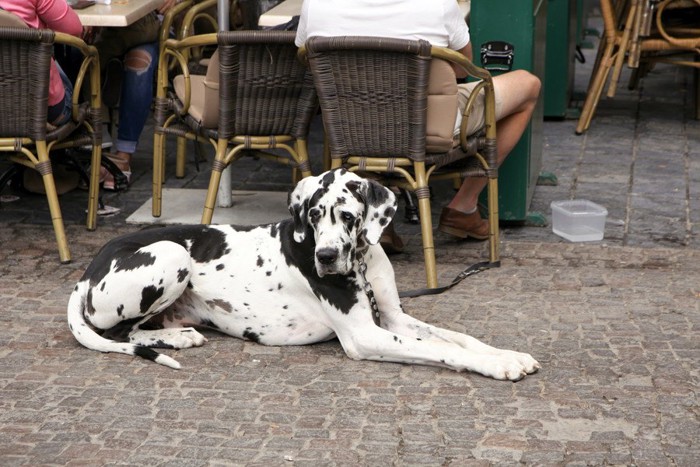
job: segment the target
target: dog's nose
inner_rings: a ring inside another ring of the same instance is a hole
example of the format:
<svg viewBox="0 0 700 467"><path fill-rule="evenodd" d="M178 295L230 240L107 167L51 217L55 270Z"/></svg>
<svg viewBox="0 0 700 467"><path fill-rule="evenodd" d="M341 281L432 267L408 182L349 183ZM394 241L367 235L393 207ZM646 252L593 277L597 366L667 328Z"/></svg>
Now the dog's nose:
<svg viewBox="0 0 700 467"><path fill-rule="evenodd" d="M321 264L328 265L333 263L337 260L338 256L338 251L333 248L322 248L316 252L316 256L318 260Z"/></svg>

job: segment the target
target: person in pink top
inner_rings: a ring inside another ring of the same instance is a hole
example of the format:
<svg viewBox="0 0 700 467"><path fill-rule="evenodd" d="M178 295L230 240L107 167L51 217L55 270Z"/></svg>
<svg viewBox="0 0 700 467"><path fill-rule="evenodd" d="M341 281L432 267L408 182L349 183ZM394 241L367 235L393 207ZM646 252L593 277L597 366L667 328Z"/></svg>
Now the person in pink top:
<svg viewBox="0 0 700 467"><path fill-rule="evenodd" d="M65 0L0 0L0 8L12 13L21 18L29 27L37 29L51 29L55 31L69 34L78 37L82 36L83 28L77 15L69 6ZM50 72L48 122L57 126L67 122L71 114L72 84L58 64L52 59Z"/></svg>

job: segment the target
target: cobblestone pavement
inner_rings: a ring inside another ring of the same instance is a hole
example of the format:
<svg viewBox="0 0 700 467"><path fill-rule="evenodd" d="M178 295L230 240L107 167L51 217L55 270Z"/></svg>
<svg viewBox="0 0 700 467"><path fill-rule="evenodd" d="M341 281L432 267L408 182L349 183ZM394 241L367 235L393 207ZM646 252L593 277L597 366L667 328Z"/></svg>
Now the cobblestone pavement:
<svg viewBox="0 0 700 467"><path fill-rule="evenodd" d="M492 345L530 352L542 363L542 371L517 383L494 381L477 375L427 367L352 361L346 357L337 341L306 347L269 348L210 332L203 348L164 352L176 356L184 368L180 372L128 356L93 352L79 346L66 327L65 310L69 294L92 257L107 239L143 227L124 223L125 217L150 197L150 129L135 160L135 182L128 192L104 197L108 204L123 208L119 215L100 219L98 231L87 233L83 227L85 192L75 191L61 197L74 262L59 266L52 231L42 196L28 196L0 208L0 465L506 465L510 464L700 466L700 409L698 399L700 348L700 241L696 232L700 209L700 123L692 119L692 75L686 71L662 67L652 72L637 91L620 90L616 99L602 102L588 134L574 137L575 121L545 122L543 169L557 174L558 186L538 186L531 208L548 215L551 200L586 197L607 207L610 213L604 242L569 244L543 226L502 226L502 266L471 277L447 294L404 300L405 311L423 320L468 333ZM485 258L484 243L458 242L436 235L440 282L447 281L466 265ZM415 226L399 222L396 227L407 239L406 253L392 257L401 290L423 285L422 256ZM288 190L287 172L253 161L234 172L234 182L246 188ZM186 179L176 180L169 171L167 187L202 187L208 178L206 161L197 172L191 160ZM586 69L578 66L577 91L585 89ZM449 189L437 190L435 206L451 195Z"/></svg>
<svg viewBox="0 0 700 467"><path fill-rule="evenodd" d="M177 371L124 355L98 353L79 347L69 332L64 319L68 294L92 255L105 239L132 228L105 228L86 236L76 226L69 229L76 258L72 264L56 268L51 230L29 225L1 229L0 288L4 309L0 317L0 450L3 465L416 465L561 464L696 465L700 457L697 393L700 332L700 254L699 250L505 241L503 267L474 276L445 295L405 300L405 309L420 319L469 333L493 345L531 352L543 366L540 372L516 383L494 381L481 376L428 367L353 361L346 357L337 341L306 347L270 348L210 333L204 347L174 352L184 369ZM480 256L479 251L455 246L441 252L442 275L449 277ZM415 261L396 261L396 271L404 287L419 286L424 278Z"/></svg>

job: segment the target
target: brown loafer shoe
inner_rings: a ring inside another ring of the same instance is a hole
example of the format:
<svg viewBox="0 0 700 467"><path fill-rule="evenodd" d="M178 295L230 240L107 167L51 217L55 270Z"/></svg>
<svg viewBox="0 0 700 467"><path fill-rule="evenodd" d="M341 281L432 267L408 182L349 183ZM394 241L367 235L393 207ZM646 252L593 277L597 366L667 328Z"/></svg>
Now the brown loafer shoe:
<svg viewBox="0 0 700 467"><path fill-rule="evenodd" d="M489 236L489 226L487 221L481 218L478 210L470 214L466 214L460 211L445 207L442 211L440 218L438 229L439 231L461 238L471 237L478 240L486 240Z"/></svg>
<svg viewBox="0 0 700 467"><path fill-rule="evenodd" d="M404 244L400 236L395 232L392 220L387 226L384 230L380 239L380 244L384 250L388 254L394 254L403 252Z"/></svg>

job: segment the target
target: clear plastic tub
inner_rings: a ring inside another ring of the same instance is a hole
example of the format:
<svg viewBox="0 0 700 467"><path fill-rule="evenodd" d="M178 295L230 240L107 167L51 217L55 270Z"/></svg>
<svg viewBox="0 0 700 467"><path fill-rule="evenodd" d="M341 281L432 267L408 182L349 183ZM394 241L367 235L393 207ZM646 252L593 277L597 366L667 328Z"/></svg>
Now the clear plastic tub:
<svg viewBox="0 0 700 467"><path fill-rule="evenodd" d="M603 239L606 219L608 213L605 208L593 202L586 200L565 200L551 202L552 214L552 231L556 234L572 242L599 241Z"/></svg>

